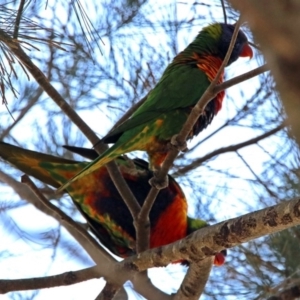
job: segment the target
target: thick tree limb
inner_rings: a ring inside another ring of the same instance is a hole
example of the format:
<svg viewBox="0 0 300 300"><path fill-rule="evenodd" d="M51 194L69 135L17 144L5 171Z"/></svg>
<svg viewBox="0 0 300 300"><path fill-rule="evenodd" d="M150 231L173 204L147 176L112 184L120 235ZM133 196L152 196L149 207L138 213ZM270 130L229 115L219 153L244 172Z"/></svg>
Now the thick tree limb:
<svg viewBox="0 0 300 300"><path fill-rule="evenodd" d="M272 6L268 0L247 0L243 1L237 0L230 0L234 7L240 11L242 16L249 24L255 38L259 43L262 51L267 61L276 82L276 86L281 95L281 99L284 105L289 121L292 125L292 130L300 146L300 101L299 97L300 93L300 87L299 83L300 73L300 39L299 34L300 20L299 16L300 12L300 2L296 0L285 1L277 0L272 1Z"/></svg>
<svg viewBox="0 0 300 300"><path fill-rule="evenodd" d="M130 273L133 271L142 271L152 266L163 266L173 261L184 259L192 261L198 261L206 257L211 256L225 248L230 248L268 234L272 234L280 231L300 224L300 199L297 198L292 200L284 201L277 205L254 212L201 229L188 236L188 237L172 244L143 252L139 254L126 259L118 264L118 268L110 270L117 275L118 271L127 270L128 276L132 280ZM151 297L148 292L149 299L164 299ZM164 295L167 300L168 295ZM118 280L116 277L114 280ZM161 293L159 290L157 293Z"/></svg>
<svg viewBox="0 0 300 300"><path fill-rule="evenodd" d="M173 299L176 300L198 300L200 296L203 292L207 282L213 263L213 257L208 257L204 259L197 262L192 262L189 267L188 271L178 291Z"/></svg>
<svg viewBox="0 0 300 300"><path fill-rule="evenodd" d="M128 300L128 296L126 291L124 287L122 287L122 289L121 287L115 295L113 299L114 300Z"/></svg>
<svg viewBox="0 0 300 300"><path fill-rule="evenodd" d="M129 269L140 271L144 270L152 266L164 266L172 262L182 259L190 261L196 260L197 261L206 257L212 256L226 248L230 248L266 235L272 234L300 224L300 197L292 200L282 201L280 204L269 207L235 218L198 230L187 237L181 240L166 246L161 247L146 251L138 255L130 257L119 263L120 267L125 264Z"/></svg>
<svg viewBox="0 0 300 300"><path fill-rule="evenodd" d="M134 290L143 295L146 299L155 300L159 299L166 300L171 300L172 298L171 296L158 289L152 290L154 289L149 289L149 287L153 286L147 275L146 277L144 272L143 271L144 275L142 276L135 276L132 280L133 285L134 283Z"/></svg>

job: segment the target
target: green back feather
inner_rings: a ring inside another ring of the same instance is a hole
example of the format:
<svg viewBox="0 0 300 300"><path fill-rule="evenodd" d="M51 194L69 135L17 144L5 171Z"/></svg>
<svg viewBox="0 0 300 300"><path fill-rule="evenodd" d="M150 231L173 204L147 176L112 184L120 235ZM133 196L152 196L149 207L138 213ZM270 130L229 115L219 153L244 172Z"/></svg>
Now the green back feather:
<svg viewBox="0 0 300 300"><path fill-rule="evenodd" d="M222 33L222 28L219 23L215 23L210 25L203 28L196 37L193 42L192 42L181 52L173 59L173 64L180 62L185 59L191 58L195 52L199 55L213 54L218 52L218 48L220 40Z"/></svg>
<svg viewBox="0 0 300 300"><path fill-rule="evenodd" d="M203 220L199 219L195 219L188 217L187 216L188 225L187 234L190 234L195 231L204 227L209 226L209 224Z"/></svg>
<svg viewBox="0 0 300 300"><path fill-rule="evenodd" d="M149 95L146 101L130 118L106 136L107 137L114 136L129 130L137 126L145 124L150 121L158 119L164 113L172 113L172 110L180 109L190 107L195 105L210 83L205 73L192 65L186 64L187 59L191 59L195 51L198 55L211 53L215 53L218 49L219 40L222 33L222 26L217 23L206 27L201 31L192 43L187 46L187 48L177 55L169 66L167 67L158 83Z"/></svg>

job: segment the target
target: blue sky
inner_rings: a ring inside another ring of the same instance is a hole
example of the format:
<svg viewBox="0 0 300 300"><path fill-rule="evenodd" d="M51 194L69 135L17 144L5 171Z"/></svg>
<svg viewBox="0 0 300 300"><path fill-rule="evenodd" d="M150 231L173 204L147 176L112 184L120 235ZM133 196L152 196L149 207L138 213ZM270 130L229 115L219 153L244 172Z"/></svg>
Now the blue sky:
<svg viewBox="0 0 300 300"><path fill-rule="evenodd" d="M250 171L235 153L228 153L193 172L191 176L195 183L201 185L205 176L206 187L211 196L215 194L216 185L228 192L219 192L215 204L214 217L217 222L240 215L252 209L262 208L264 204L257 201L261 187L256 187L255 193L250 181L255 179ZM72 270L77 270L91 265L92 261L82 252L79 260L75 260L71 253L65 253L63 246L54 251L39 241L39 235L34 242L25 238L23 233L8 236L6 232L0 231L0 252L5 259L0 259L0 278L26 278L53 275ZM187 145L191 147L212 133L229 119L244 105L246 100L252 97L260 86L259 78L254 78L227 90L223 108L214 121L204 132ZM37 227L41 233L55 231L64 236L63 241L69 244L74 251L83 251L63 228L57 228L57 222L38 211L30 205L26 205L9 211L11 221L16 220L19 227L28 232L36 232ZM189 159L203 156L215 149L245 141L262 133L259 129L255 130L249 127L254 120L244 120L244 126L226 128L205 142L194 152L188 155ZM35 299L50 299L63 297L67 299L94 299L98 293L104 281L100 279L92 280L69 287L63 287L41 290ZM38 137L34 136L33 127L37 121L41 129L44 125L44 134L47 135L47 113L37 105L13 131L13 135L18 142L34 150ZM270 158L268 152L276 152L277 147L284 147L281 137L277 136L252 146L244 148L239 151L257 174L261 174ZM80 116L86 121L91 128L101 136L105 134L124 111L115 108L113 117L109 116L111 109L105 103L92 111L88 109L79 112ZM184 274L180 265L172 265L165 268L151 269L149 273L155 285L167 292L174 292L179 286ZM140 47L139 41L148 43L159 48L170 47L169 42L165 37L165 32L159 28L146 28L131 27L132 35L136 37L132 42L131 51L137 51ZM199 19L195 26L180 30L177 35L177 46L178 52L192 41L201 27L211 21L207 16L211 11L206 6L202 6ZM240 59L226 70L226 80L255 68L263 60L257 56L251 60L247 59ZM192 10L194 1L178 2L177 10L178 20L188 20L196 15ZM190 215L199 217L196 206L199 200L193 188L182 184L189 200L189 209ZM102 48L103 56L96 48L95 55L100 62L109 64L110 54L110 40L104 35ZM13 193L11 189L1 185L1 199L13 203L18 201L18 197ZM261 107L257 118L263 118L263 114L267 112L272 113L273 108L267 101ZM154 22L164 16L164 10L156 9L154 13L148 15L148 19ZM91 92L96 97L102 97L108 86L101 82L98 88ZM13 121L7 113L4 104L0 108L0 115L6 114L5 122L9 124ZM222 21L223 17L221 8L214 10L214 20ZM123 73L124 80L130 80L130 73L123 64L120 69ZM117 97L121 91L111 85L109 92ZM227 174L222 174L217 170L225 170L238 178L228 180ZM12 168L1 163L1 169L11 172ZM56 105L44 95L45 100L51 107ZM153 7L162 2L149 0ZM211 198L207 196L200 200L204 202L209 202ZM146 32L146 38L138 35L140 31ZM161 6L166 6L174 1L165 1ZM44 13L47 18L52 18L46 9ZM90 18L95 16L95 11L91 10ZM269 151L262 151L260 145L264 146ZM4 295L2 299L11 299L9 295ZM72 128L71 134L75 134L76 129ZM58 5L57 10L61 13L62 9ZM60 85L56 82L56 87L60 90ZM70 204L70 200L65 199L66 203ZM12 97L9 104L15 101ZM58 125L60 121L59 115L57 121ZM132 293L130 299L135 297ZM161 74L156 74L158 79ZM53 2L49 1L50 7ZM79 213L76 218L80 219ZM61 14L64 20L65 15ZM19 175L14 178L19 179ZM212 1L203 1L207 3Z"/></svg>

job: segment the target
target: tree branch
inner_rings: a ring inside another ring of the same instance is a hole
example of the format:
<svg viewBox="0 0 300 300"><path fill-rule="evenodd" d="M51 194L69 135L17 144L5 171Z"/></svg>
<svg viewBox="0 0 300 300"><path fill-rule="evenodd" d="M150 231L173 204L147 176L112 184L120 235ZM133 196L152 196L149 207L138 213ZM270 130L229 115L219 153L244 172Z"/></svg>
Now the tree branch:
<svg viewBox="0 0 300 300"><path fill-rule="evenodd" d="M100 293L95 299L96 300L109 300L113 299L116 294L119 290L120 288L119 286L112 283L106 282L106 284Z"/></svg>
<svg viewBox="0 0 300 300"><path fill-rule="evenodd" d="M208 257L204 259L197 262L192 262L189 267L188 271L178 291L174 297L174 300L198 300L203 292L207 282L213 263L213 257Z"/></svg>
<svg viewBox="0 0 300 300"><path fill-rule="evenodd" d="M97 136L72 108L62 97L51 84L43 73L31 60L21 47L18 41L10 38L4 31L0 29L0 39L7 45L17 58L21 62L49 96L62 110L70 119L83 133L90 141L95 146L95 150L100 154L107 149L107 146L99 142L99 140ZM136 220L140 210L140 206L121 174L116 163L113 161L106 165L106 166L113 182L129 209L132 215L134 220ZM139 232L139 227L135 229Z"/></svg>
<svg viewBox="0 0 300 300"><path fill-rule="evenodd" d="M239 29L239 22L237 22L234 31L228 50L220 68L217 73L214 79L211 83L198 102L192 110L186 122L181 130L177 136L171 142L172 148L169 152L159 171L155 175L151 181L152 187L148 194L146 199L141 209L138 220L142 225L138 227L144 228L140 235L148 237L146 241L145 237L143 240L143 244L140 245L140 249L145 250L149 248L149 243L150 229L149 222L145 221L145 219L149 220L149 213L152 207L160 188L164 188L166 186L159 186L161 182L165 181L169 170L173 164L180 151L177 145L182 145L186 144L186 140L194 125L208 103L214 96L213 94L213 90L217 83L229 59L234 46L235 42Z"/></svg>
<svg viewBox="0 0 300 300"><path fill-rule="evenodd" d="M113 261L115 260L103 249L100 250L100 246L86 231L63 212L42 196L41 199L39 190L33 187L39 194L34 193L31 187L29 187L15 180L3 172L0 171L0 180L4 182L10 186L20 197L35 206L35 208L52 217L60 223L64 219L64 225L66 229L78 242L87 252L94 261L99 261L103 262L108 260ZM87 240L93 244L93 249L97 248L97 252L91 251L91 247L87 247ZM103 260L100 259L103 258Z"/></svg>
<svg viewBox="0 0 300 300"><path fill-rule="evenodd" d="M267 71L269 71L268 66L266 63L265 65L263 65L238 76L232 78L220 84L216 85L214 89L213 88L213 93L215 93L216 94L237 84L252 78L261 74Z"/></svg>
<svg viewBox="0 0 300 300"><path fill-rule="evenodd" d="M136 291L141 294L147 299L152 300L158 300L156 299L163 300L171 300L172 298L171 296L162 291L158 289L150 289L148 288L152 286L150 279L146 276L135 276L132 281L134 285L135 291Z"/></svg>
<svg viewBox="0 0 300 300"><path fill-rule="evenodd" d="M128 273L132 271L141 271L150 267L154 264L156 266L164 266L170 262L182 259L198 261L206 257L211 256L225 248L236 246L267 234L272 234L280 231L300 224L300 198L284 201L277 205L254 212L208 227L198 230L186 238L170 245L165 246L150 250L144 252L126 259L118 264L118 268L114 271L122 270L125 267ZM163 299L151 297L148 299Z"/></svg>
<svg viewBox="0 0 300 300"><path fill-rule="evenodd" d="M207 161L218 155L230 152L235 152L240 149L257 143L262 140L273 135L283 129L286 125L284 122L279 125L273 129L261 135L247 141L239 143L235 145L231 145L227 147L223 147L215 150L200 158L194 160L192 164L186 166L179 169L175 172L171 175L175 177L189 172L200 166L203 162Z"/></svg>
<svg viewBox="0 0 300 300"><path fill-rule="evenodd" d="M237 0L230 0L235 9L239 10L243 19L247 20L255 38L261 46L261 50L268 62L269 67L276 82L276 88L278 89L288 117L288 121L292 124L292 131L296 138L298 145L300 145L300 102L299 98L300 90L299 80L300 76L300 44L299 33L300 21L299 17L300 11L300 3L297 1L287 1L273 0L271 6L268 0L247 0L243 1Z"/></svg>
<svg viewBox="0 0 300 300"><path fill-rule="evenodd" d="M104 250L100 246L85 230L45 198L36 187L27 175L22 175L22 182L27 184L32 190L39 200L50 214L54 216L66 229L71 231L75 229L79 235L77 234L76 236L82 246L96 263L97 265L93 271L94 272L98 271L96 278L103 277L114 285L122 285L125 281L130 280L134 283L135 280L140 280L144 277L133 270L129 270L125 268L121 268L115 263L115 259L113 258ZM150 281L145 282L145 286L137 287L137 290L139 290L140 294L148 298L151 294L155 295L163 293L152 285ZM149 299L158 299L149 297ZM167 295L166 298L161 299L168 299Z"/></svg>
<svg viewBox="0 0 300 300"><path fill-rule="evenodd" d="M153 186L149 192L141 209L140 213L136 222L135 221L136 226L140 231L136 233L138 238L139 237L137 245L139 251L143 251L149 248L150 226L149 213L157 196L159 192L158 184L156 183L164 182L169 170L173 164L180 151L177 147L173 147L169 152L160 170L155 174L155 178L151 182ZM235 42L239 29L239 20L235 27L235 29L228 50L220 68L219 69L214 79L210 85L196 105L193 109L186 122L180 132L176 137L175 144L182 145L186 143L186 139L192 128L199 117L208 103L214 96L212 93L224 69L227 64L234 46ZM164 186L159 187L164 189Z"/></svg>
<svg viewBox="0 0 300 300"><path fill-rule="evenodd" d="M8 280L0 279L0 294L4 294L9 292L18 291L32 290L62 286L66 286L81 282L92 279L100 277L98 272L97 267L91 267L82 270L76 271L71 271L56 275L31 278L16 279L12 279Z"/></svg>
<svg viewBox="0 0 300 300"><path fill-rule="evenodd" d="M220 223L200 229L183 239L172 244L145 251L141 254L130 257L119 263L120 266L125 265L130 269L141 271L147 269L153 265L157 266L164 266L172 262L184 259L190 261L196 260L197 261L209 256L212 256L224 249L233 247L260 237L270 234L276 233L283 230L300 224L300 197L292 200L283 201L279 204L256 211L239 217L224 221Z"/></svg>
<svg viewBox="0 0 300 300"><path fill-rule="evenodd" d="M20 3L18 10L18 11L15 22L15 26L13 36L14 39L17 39L18 37L18 33L20 28L20 24L21 20L24 7L25 3L25 0L21 0Z"/></svg>
<svg viewBox="0 0 300 300"><path fill-rule="evenodd" d="M292 300L299 299L300 295L300 284L296 285L293 285L293 286L281 291L276 295L270 297L266 300Z"/></svg>
<svg viewBox="0 0 300 300"><path fill-rule="evenodd" d="M52 85L41 71L31 60L21 47L18 41L11 39L4 31L0 29L0 39L7 45L17 58L21 62L49 96L62 110L70 119L83 133L90 141L95 146L95 150L100 154L107 149L107 146L99 142L99 140L97 136L72 108L62 97ZM114 162L110 162L107 166L108 171L116 187L134 216L138 214L140 207L132 192L127 185L118 168Z"/></svg>
<svg viewBox="0 0 300 300"><path fill-rule="evenodd" d="M104 261L112 263L117 261L103 249L85 230L62 211L45 198L43 194L38 189L27 175L23 175L21 178L21 182L27 184L33 192L38 198L43 205L53 212L53 213L57 218L62 225L67 228L73 227L80 234L84 240L82 245L96 263L102 265Z"/></svg>

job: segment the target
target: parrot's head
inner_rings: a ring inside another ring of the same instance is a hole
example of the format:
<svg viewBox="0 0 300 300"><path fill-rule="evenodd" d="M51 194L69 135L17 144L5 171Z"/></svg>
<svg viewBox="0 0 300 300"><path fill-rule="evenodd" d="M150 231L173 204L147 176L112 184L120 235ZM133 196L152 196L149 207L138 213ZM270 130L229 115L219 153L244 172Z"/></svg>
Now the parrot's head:
<svg viewBox="0 0 300 300"><path fill-rule="evenodd" d="M242 30L239 30L238 33L233 50L230 57L228 62L227 65L229 65L235 61L240 57L247 57L252 58L253 54L253 50L252 49L248 43L248 40L246 36ZM219 39L218 48L218 56L222 59L224 59L229 47L233 34L235 27L235 25L230 24L220 23L221 29L221 34Z"/></svg>
<svg viewBox="0 0 300 300"><path fill-rule="evenodd" d="M221 23L215 23L210 25L203 28L200 32L193 43L198 44L202 44L202 49L206 54L216 56L223 60L225 57L229 47L233 34L236 25ZM227 64L228 66L235 61L240 57L253 57L253 51L249 44L246 36L242 30L239 30L232 53Z"/></svg>

